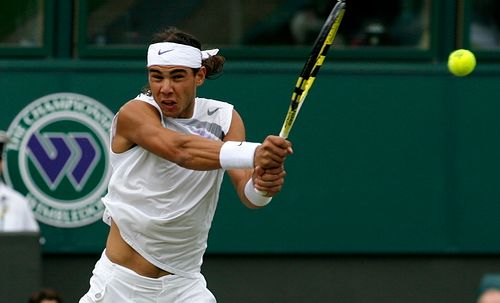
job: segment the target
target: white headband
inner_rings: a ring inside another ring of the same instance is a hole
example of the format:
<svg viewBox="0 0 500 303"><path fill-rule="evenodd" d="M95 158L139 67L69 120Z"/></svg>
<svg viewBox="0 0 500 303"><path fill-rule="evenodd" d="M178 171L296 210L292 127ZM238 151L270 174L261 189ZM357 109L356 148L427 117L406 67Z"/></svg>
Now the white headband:
<svg viewBox="0 0 500 303"><path fill-rule="evenodd" d="M218 54L219 49L215 49L200 51L198 48L182 44L167 42L161 42L159 43L151 44L148 49L147 62L147 67L154 65L168 65L183 66L193 68L200 68L202 65L202 60Z"/></svg>

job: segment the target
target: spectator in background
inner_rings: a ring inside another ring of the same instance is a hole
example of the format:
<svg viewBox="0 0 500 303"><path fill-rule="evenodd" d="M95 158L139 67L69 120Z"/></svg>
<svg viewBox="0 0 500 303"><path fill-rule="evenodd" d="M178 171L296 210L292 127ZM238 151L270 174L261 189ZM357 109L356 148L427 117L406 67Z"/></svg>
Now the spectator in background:
<svg viewBox="0 0 500 303"><path fill-rule="evenodd" d="M389 46L393 47L406 46L424 48L429 48L429 25L431 6L431 0L387 0L382 2L375 2L347 1L346 17L344 18L337 34L336 44L354 47L361 46ZM314 41L336 1L311 0L295 13L290 22L290 29L295 45L311 45Z"/></svg>
<svg viewBox="0 0 500 303"><path fill-rule="evenodd" d="M313 1L295 13L290 22L290 30L294 40L294 43L298 45L309 45L314 42L324 23L331 9L328 2L320 0L321 1Z"/></svg>
<svg viewBox="0 0 500 303"><path fill-rule="evenodd" d="M32 294L29 299L28 303L63 303L63 301L60 294L55 290L50 288L45 288L41 290Z"/></svg>
<svg viewBox="0 0 500 303"><path fill-rule="evenodd" d="M481 294L481 295L478 300L478 303L500 303L500 290L496 289L490 289Z"/></svg>
<svg viewBox="0 0 500 303"><path fill-rule="evenodd" d="M500 303L500 274L494 273L488 273L490 274L485 274L482 278L480 282L479 291L479 297L476 303Z"/></svg>
<svg viewBox="0 0 500 303"><path fill-rule="evenodd" d="M472 19L470 31L470 40L472 48L485 49L495 49L500 48L500 2L497 0L476 0L471 4L473 5L472 14Z"/></svg>
<svg viewBox="0 0 500 303"><path fill-rule="evenodd" d="M4 182L0 180L0 232L39 232L39 226L37 222L26 198L15 190L7 186ZM3 148L4 144L8 142L8 137L4 131L0 131L0 175L3 170L2 163Z"/></svg>

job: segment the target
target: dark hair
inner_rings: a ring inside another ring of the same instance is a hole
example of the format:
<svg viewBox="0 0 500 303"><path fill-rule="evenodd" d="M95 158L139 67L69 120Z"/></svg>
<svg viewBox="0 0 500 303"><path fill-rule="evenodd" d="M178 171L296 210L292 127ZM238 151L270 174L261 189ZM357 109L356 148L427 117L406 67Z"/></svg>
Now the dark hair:
<svg viewBox="0 0 500 303"><path fill-rule="evenodd" d="M57 291L53 289L49 288L45 288L41 290L32 294L29 299L28 303L39 303L43 301L44 300L54 300L58 303L63 303L63 301L61 297Z"/></svg>
<svg viewBox="0 0 500 303"><path fill-rule="evenodd" d="M155 34L152 39L151 43L170 42L187 45L197 48L201 50L202 49L201 42L197 38L190 34L180 30L175 27L169 27L162 31ZM225 61L224 57L220 55L215 55L203 60L202 65L206 68L207 72L206 79L214 79L218 77L222 72ZM192 69L196 72L197 72L197 69Z"/></svg>

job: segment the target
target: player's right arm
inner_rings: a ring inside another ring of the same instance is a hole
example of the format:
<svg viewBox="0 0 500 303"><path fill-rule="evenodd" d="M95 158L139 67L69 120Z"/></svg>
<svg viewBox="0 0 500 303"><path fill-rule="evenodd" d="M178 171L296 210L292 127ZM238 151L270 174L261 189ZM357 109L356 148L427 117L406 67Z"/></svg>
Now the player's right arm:
<svg viewBox="0 0 500 303"><path fill-rule="evenodd" d="M116 131L112 144L112 151L118 153L124 152L137 145L159 156L186 168L198 170L207 170L220 168L219 157L219 152L223 142L211 140L198 136L179 133L166 128L161 124L159 112L151 105L141 101L133 100L127 103L120 109L117 120Z"/></svg>
<svg viewBox="0 0 500 303"><path fill-rule="evenodd" d="M220 157L221 148L224 142L207 139L197 135L190 135L177 132L164 127L161 123L159 112L151 105L138 100L132 100L124 105L119 111L117 119L116 132L112 142L112 150L116 153L122 153L137 145L161 157L188 169L199 170L209 170L221 168ZM275 148L271 148L267 145L257 147L255 161L255 165L265 168L272 168L280 165L283 160L284 154L282 150Z"/></svg>

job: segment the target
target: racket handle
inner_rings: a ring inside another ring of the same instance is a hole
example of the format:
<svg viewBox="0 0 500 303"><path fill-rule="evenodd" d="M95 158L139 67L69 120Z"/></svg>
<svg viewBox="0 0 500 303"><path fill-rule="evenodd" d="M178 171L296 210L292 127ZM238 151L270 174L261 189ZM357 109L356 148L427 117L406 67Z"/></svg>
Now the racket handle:
<svg viewBox="0 0 500 303"><path fill-rule="evenodd" d="M266 196L267 194L267 192L265 191L261 191L254 188L254 189L258 194L262 196Z"/></svg>
<svg viewBox="0 0 500 303"><path fill-rule="evenodd" d="M287 139L289 133L291 126L290 127L290 128L287 128L285 123L282 128L279 135L282 138ZM258 190L254 188L254 189L259 195L263 196L267 196L267 192Z"/></svg>

